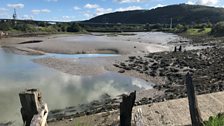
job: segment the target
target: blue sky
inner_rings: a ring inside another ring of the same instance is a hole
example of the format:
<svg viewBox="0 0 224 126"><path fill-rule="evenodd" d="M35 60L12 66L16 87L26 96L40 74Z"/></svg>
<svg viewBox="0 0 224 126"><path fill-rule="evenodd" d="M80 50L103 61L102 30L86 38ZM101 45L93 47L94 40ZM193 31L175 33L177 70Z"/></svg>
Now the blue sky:
<svg viewBox="0 0 224 126"><path fill-rule="evenodd" d="M61 21L76 21L89 19L98 15L111 12L120 11L140 9L150 9L163 6L174 4L178 4L182 3L193 4L206 5L220 7L224 7L224 0L0 0L0 19L5 18L12 18L13 8L16 8L18 17L20 19L46 20Z"/></svg>

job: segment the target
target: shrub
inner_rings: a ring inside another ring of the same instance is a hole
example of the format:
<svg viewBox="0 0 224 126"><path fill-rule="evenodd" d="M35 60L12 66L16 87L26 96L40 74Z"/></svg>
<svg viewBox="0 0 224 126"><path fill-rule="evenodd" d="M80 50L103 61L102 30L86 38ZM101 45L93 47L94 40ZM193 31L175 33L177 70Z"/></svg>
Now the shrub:
<svg viewBox="0 0 224 126"><path fill-rule="evenodd" d="M224 22L218 22L212 29L211 33L214 35L219 36L224 36Z"/></svg>

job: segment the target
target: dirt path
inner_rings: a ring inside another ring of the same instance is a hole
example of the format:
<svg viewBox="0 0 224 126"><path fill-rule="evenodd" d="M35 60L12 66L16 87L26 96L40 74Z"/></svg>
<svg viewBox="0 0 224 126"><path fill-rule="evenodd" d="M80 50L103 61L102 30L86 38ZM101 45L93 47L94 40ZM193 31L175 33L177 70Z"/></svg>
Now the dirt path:
<svg viewBox="0 0 224 126"><path fill-rule="evenodd" d="M167 126L188 125L191 123L188 105L188 101L187 98L181 98L183 99L172 100L164 102L156 103L149 105L145 105L134 107L133 113L137 113L136 112L140 107L142 110L145 124L151 126ZM93 125L97 126L101 125L103 126L115 124L115 125L118 124L119 118L119 112L117 111L112 111L114 112L109 112L97 114L95 115L85 116L73 119L60 121L58 122L49 123L49 126L74 126L78 125L93 126ZM217 115L219 113L224 112L224 92L219 92L217 93L207 94L198 96L198 101L203 120L207 120L211 116Z"/></svg>

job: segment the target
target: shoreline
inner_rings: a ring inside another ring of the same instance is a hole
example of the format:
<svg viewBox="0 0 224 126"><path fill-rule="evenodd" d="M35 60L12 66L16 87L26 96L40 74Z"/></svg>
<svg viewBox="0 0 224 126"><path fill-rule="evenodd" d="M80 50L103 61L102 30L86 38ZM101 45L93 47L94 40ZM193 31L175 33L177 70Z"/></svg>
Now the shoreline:
<svg viewBox="0 0 224 126"><path fill-rule="evenodd" d="M178 79L183 79L181 73L181 76L175 73L180 71L179 69L173 68L172 69L168 68L168 72L165 68L173 65L169 64L166 64L168 57L174 53L168 49L164 48L163 47L170 43L164 44L159 43L154 46L158 46L160 50L155 49L152 53L147 47L153 48L153 44L149 42L144 42L144 40L135 40L136 39L131 40L126 38L122 36L122 40L118 41L117 38L106 42L95 42L91 43L92 40L87 40L81 43L76 40L71 41L67 40L62 43L61 39L65 36L67 37L71 37L74 35L61 35L55 35L51 36L46 36L41 39L37 37L25 38L21 38L17 41L14 41L18 38L9 38L8 44L5 39L2 45L1 41L0 42L3 47L7 47L11 49L13 53L16 53L26 55L42 55L46 53L55 53L76 54L76 52L87 53L96 53L100 48L102 53L108 52L112 53L116 52L122 56L116 57L90 58L86 59L77 59L74 63L74 60L62 58L63 59L53 58L41 58L32 60L36 63L55 69L59 71L73 75L94 75L101 74L105 72L110 71L125 75L134 77L142 79L146 81L150 81L156 83L153 89L146 91L141 91L136 95L140 97L136 101L136 105L140 105L149 104L157 102L161 102L165 100L175 99L185 97L185 94L177 94L183 86L174 86L170 85L171 80L178 81L175 83L183 83L177 79L179 78L171 77L176 76L181 77ZM119 98L108 98L104 101L94 101L91 103L84 105L87 109L82 112L73 114L70 113L77 107L69 107L63 110L54 110L53 112L55 115L50 120L60 120L66 117L67 119L75 117L110 111L118 109ZM169 41L173 43L170 47L183 44L181 39L176 39L176 41ZM185 57L188 52L198 52L196 51L185 51L175 55L180 58ZM66 111L72 115L60 115ZM41 42L36 43L32 43L33 40L41 40ZM163 73L159 73L161 64L163 65L162 69ZM139 68L133 69L131 67L140 65ZM191 45L193 43L188 41L183 42ZM149 66L149 68L143 68L144 64ZM169 75L172 79L170 80L165 77ZM191 53L189 54L194 56L198 53ZM81 37L84 35L75 35L77 37ZM150 72L145 72L149 69L153 70ZM193 69L188 69L185 71L193 71ZM55 48L57 44L61 48ZM106 107L102 108L102 104L106 105ZM108 38L108 37L104 35L103 34L103 38ZM161 76L155 75L158 72ZM97 44L101 44L99 49ZM160 62L165 58L165 62ZM102 37L102 36L96 35L96 37ZM116 40L116 43L110 43ZM123 43L121 45L117 44L121 42ZM25 43L26 44L20 44L18 43ZM138 61L134 63L134 61ZM83 48L81 47L86 46Z"/></svg>

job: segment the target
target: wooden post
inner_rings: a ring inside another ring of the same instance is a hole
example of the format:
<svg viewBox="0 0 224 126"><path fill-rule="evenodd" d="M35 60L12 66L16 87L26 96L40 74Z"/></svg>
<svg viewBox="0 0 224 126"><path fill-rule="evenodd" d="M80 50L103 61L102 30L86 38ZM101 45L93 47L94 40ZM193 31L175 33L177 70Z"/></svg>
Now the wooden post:
<svg viewBox="0 0 224 126"><path fill-rule="evenodd" d="M120 104L120 126L131 126L131 125L132 109L134 105L136 97L136 91L135 91L131 93L130 94L129 96L125 95L123 95L122 100L122 102Z"/></svg>
<svg viewBox="0 0 224 126"><path fill-rule="evenodd" d="M181 44L178 51L181 52L182 52L182 47Z"/></svg>
<svg viewBox="0 0 224 126"><path fill-rule="evenodd" d="M196 98L194 86L192 82L192 78L190 74L188 73L187 72L186 79L186 83L187 91L189 106L190 114L191 118L192 126L203 126L203 121L201 117L200 111L198 107L197 98Z"/></svg>
<svg viewBox="0 0 224 126"><path fill-rule="evenodd" d="M177 52L177 47L175 45L174 52Z"/></svg>
<svg viewBox="0 0 224 126"><path fill-rule="evenodd" d="M28 89L24 91L20 93L19 92L20 101L22 106L21 111L22 118L25 126L30 126L31 121L34 115L37 114L38 114L39 111L37 110L40 110L42 105L40 104L42 104L41 93L40 94L39 90L35 89Z"/></svg>
<svg viewBox="0 0 224 126"><path fill-rule="evenodd" d="M2 38L3 34L2 30L1 32L0 30L0 40Z"/></svg>

